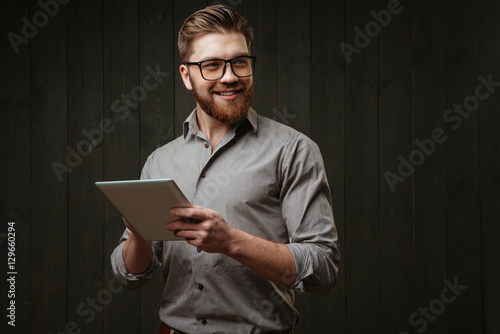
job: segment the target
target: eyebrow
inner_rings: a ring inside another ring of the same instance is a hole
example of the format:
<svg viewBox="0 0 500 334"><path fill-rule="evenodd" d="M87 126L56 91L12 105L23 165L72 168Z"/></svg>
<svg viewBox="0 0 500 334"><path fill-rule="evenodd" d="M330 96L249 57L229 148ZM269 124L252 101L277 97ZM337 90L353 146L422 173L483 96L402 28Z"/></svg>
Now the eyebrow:
<svg viewBox="0 0 500 334"><path fill-rule="evenodd" d="M228 59L231 59L243 56L249 56L251 55L247 52L240 52L242 53L238 53L234 56ZM199 62L209 60L218 59L222 59L224 58L213 56L208 56L199 61Z"/></svg>

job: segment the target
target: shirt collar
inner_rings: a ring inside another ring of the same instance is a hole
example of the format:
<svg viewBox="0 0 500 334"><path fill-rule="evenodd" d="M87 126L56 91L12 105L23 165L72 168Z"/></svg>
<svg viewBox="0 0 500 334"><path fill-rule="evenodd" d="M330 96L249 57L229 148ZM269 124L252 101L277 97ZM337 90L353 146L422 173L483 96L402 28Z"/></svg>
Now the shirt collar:
<svg viewBox="0 0 500 334"><path fill-rule="evenodd" d="M196 107L183 123L183 136L185 140L187 136L190 133L195 136L201 131L198 126L197 122L196 111ZM250 108L247 113L244 119L243 119L238 123L233 131L235 131L240 128L248 121L251 126L252 126L254 133L258 131L258 115L256 111L252 108Z"/></svg>

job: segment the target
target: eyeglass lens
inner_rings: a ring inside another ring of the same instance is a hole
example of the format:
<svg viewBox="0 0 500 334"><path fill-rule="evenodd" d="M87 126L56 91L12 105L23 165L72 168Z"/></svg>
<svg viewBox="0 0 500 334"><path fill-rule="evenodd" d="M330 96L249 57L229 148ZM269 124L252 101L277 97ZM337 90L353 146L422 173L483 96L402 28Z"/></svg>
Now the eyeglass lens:
<svg viewBox="0 0 500 334"><path fill-rule="evenodd" d="M222 77L224 73L225 64L225 60L214 59L216 60L208 60L201 63L201 69L203 77L208 80L216 80ZM239 57L230 61L231 67L233 72L236 76L241 77L251 76L253 73L253 62L252 58L248 57Z"/></svg>

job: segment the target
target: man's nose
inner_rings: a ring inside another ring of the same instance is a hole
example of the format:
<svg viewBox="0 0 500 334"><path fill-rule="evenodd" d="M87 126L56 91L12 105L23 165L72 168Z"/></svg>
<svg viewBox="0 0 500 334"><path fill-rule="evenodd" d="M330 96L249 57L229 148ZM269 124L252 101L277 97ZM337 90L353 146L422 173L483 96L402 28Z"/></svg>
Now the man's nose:
<svg viewBox="0 0 500 334"><path fill-rule="evenodd" d="M219 80L224 83L232 83L238 81L238 78L234 73L232 69L232 65L229 63L227 63L225 69L225 73L223 73L223 75Z"/></svg>

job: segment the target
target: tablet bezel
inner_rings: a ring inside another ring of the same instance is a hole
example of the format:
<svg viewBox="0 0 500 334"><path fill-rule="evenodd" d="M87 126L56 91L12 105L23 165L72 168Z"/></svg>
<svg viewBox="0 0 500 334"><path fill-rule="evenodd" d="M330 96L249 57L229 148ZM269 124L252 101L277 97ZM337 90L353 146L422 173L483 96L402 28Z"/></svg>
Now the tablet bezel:
<svg viewBox="0 0 500 334"><path fill-rule="evenodd" d="M182 238L175 237L174 234L166 229L167 224L183 219L169 215L172 207L190 207L192 206L173 179L167 178L165 179L132 180L112 181L104 181L94 183L97 187L113 205L123 217L127 220L143 239L150 241L174 241L185 240Z"/></svg>

